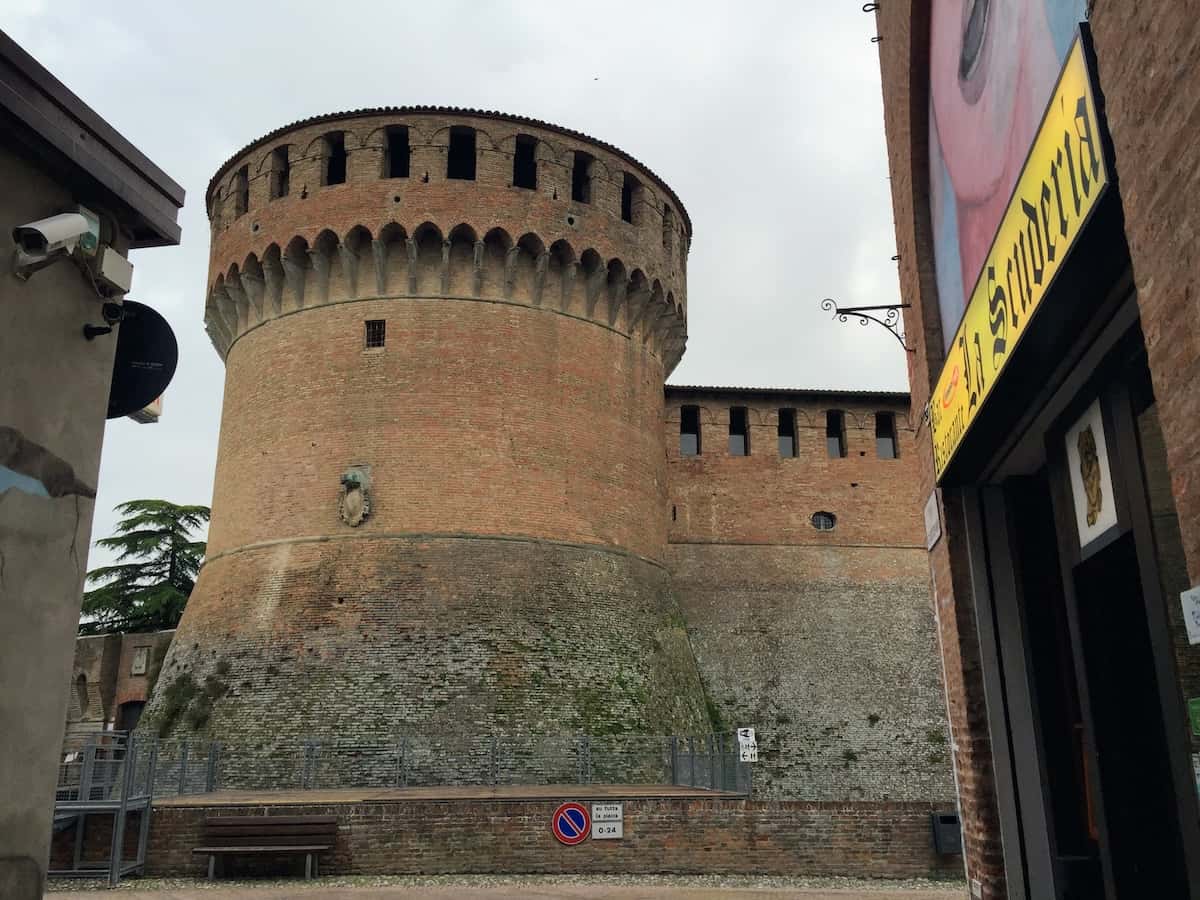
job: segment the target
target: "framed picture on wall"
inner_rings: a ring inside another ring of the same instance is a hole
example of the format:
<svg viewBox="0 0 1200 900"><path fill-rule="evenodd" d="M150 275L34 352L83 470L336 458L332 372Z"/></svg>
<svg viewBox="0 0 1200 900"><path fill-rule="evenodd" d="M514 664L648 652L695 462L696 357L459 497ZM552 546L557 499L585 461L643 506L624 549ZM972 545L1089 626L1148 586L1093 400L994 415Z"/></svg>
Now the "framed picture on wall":
<svg viewBox="0 0 1200 900"><path fill-rule="evenodd" d="M1069 427L1065 435L1066 455L1081 553L1086 557L1088 549L1118 524L1118 518L1102 411L1098 398L1087 409L1074 424Z"/></svg>

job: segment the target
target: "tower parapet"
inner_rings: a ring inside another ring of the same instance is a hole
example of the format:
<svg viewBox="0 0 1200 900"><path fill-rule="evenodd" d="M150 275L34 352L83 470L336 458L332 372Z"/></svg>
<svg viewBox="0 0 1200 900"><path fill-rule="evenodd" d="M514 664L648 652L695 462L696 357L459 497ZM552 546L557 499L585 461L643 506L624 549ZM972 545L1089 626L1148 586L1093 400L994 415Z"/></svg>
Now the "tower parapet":
<svg viewBox="0 0 1200 900"><path fill-rule="evenodd" d="M206 328L223 359L236 339L265 322L309 307L371 297L464 297L537 306L599 323L644 344L671 371L681 358L686 338L686 260L691 234L690 218L674 194L654 173L614 147L548 123L478 111L416 107L359 111L307 120L259 139L223 165L210 184L206 199L213 233Z"/></svg>

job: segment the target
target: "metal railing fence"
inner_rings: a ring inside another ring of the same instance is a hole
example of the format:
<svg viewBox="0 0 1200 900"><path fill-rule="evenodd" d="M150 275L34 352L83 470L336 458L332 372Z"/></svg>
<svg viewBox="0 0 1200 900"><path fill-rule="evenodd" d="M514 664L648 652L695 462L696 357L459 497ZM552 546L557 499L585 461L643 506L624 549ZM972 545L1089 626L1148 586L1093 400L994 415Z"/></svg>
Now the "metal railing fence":
<svg viewBox="0 0 1200 900"><path fill-rule="evenodd" d="M178 795L228 790L315 790L359 788L573 784L671 785L748 794L750 790L749 767L737 761L736 742L731 734L688 736L632 735L470 735L416 732L365 740L313 737L267 745L248 746L213 741L165 740L157 742L156 796Z"/></svg>

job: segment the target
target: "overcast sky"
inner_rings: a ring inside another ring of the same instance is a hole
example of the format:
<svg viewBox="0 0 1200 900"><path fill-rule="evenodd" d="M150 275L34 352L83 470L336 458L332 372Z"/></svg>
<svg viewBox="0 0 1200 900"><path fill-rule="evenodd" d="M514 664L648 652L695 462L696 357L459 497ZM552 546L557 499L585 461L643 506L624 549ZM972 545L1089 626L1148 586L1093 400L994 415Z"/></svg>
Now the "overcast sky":
<svg viewBox="0 0 1200 900"><path fill-rule="evenodd" d="M242 146L278 126L315 114L369 106L435 104L493 109L545 119L617 145L645 163L674 188L692 217L694 235L689 262L689 340L672 383L906 390L904 351L882 328L835 323L818 305L828 295L848 305L899 302L895 254L873 15L863 14L859 0L570 2L455 0L397 2L126 0L104 4L62 0L0 0L0 26L187 190L181 246L134 252L134 298L164 313L180 339L179 367L156 426L117 420L107 426L93 537L111 534L116 503L142 497L210 503L225 371L202 326L209 241L203 191L218 166ZM91 565L108 561L93 549Z"/></svg>

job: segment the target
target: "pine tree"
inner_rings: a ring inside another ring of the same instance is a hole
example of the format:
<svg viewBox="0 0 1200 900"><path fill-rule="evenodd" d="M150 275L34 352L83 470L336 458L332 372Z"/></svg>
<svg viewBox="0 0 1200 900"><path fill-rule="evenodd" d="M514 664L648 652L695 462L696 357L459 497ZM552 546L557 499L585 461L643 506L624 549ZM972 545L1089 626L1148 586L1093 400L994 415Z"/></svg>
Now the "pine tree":
<svg viewBox="0 0 1200 900"><path fill-rule="evenodd" d="M178 623L195 582L206 548L206 542L192 539L192 532L209 521L210 509L204 506L181 506L162 500L132 500L117 506L116 511L122 515L114 535L97 541L97 546L118 552L116 564L92 569L87 576L87 583L101 585L84 592L80 630L82 634L149 631L173 628Z"/></svg>

